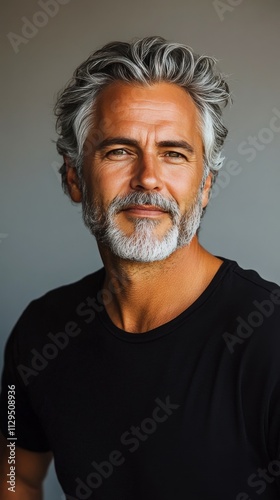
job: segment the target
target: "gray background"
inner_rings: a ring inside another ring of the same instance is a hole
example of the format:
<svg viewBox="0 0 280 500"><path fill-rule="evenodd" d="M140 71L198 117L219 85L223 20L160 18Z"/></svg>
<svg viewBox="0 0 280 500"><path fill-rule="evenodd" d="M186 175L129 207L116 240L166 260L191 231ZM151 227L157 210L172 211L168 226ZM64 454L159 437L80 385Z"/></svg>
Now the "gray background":
<svg viewBox="0 0 280 500"><path fill-rule="evenodd" d="M65 0L53 17L42 18L37 13L43 9L37 0L7 0L2 4L1 29L3 43L2 56L2 111L4 120L1 135L2 142L0 236L1 276L1 351L12 326L29 301L54 287L76 280L101 266L95 242L83 226L80 208L72 205L62 193L56 172L60 161L53 143L55 136L52 110L55 94L69 79L73 71L93 50L114 39L128 40L133 37L155 34L190 45L198 52L214 56L220 60L220 67L227 75L234 97L234 105L224 114L230 131L225 148L226 161L225 171L229 170L229 160L237 162L238 175L221 175L203 223L200 238L203 245L215 254L232 258L245 268L255 268L264 278L280 283L279 253L280 245L279 222L279 151L280 133L267 130L276 107L278 111L277 127L280 127L279 69L280 0L225 0L219 17L214 1L206 0L142 0L136 3L129 0ZM10 31L21 36L24 22L21 17L44 24L24 43L19 44L16 54L7 36ZM63 497L51 467L46 484L46 500L58 500ZM258 136L259 149L252 153L244 152L249 136Z"/></svg>

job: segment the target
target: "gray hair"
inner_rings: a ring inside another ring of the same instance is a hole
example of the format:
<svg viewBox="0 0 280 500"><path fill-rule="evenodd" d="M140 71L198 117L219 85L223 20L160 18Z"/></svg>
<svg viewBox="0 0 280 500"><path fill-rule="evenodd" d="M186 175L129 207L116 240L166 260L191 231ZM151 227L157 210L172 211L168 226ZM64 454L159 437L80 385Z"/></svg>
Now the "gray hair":
<svg viewBox="0 0 280 500"><path fill-rule="evenodd" d="M196 55L189 46L178 43L171 43L160 37L154 36L134 40L130 43L120 42L111 42L95 52L77 68L65 89L59 94L55 107L55 114L57 118L56 129L58 133L57 148L59 154L67 156L72 166L77 169L78 177L82 181L82 168L85 142L93 122L94 106L97 97L102 90L112 82L117 81L146 85L161 82L173 83L185 89L192 98L199 112L201 130L204 147L204 176L211 172L214 180L223 162L222 147L228 132L222 121L222 109L231 100L228 86L223 77L215 68L216 60L212 57ZM68 193L66 181L66 168L64 163L60 169L64 191Z"/></svg>

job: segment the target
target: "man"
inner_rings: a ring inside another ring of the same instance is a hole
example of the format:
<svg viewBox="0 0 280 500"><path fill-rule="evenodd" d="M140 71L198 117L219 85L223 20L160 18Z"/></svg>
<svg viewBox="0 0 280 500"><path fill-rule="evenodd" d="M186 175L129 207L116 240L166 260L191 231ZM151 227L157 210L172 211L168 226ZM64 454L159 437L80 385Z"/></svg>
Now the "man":
<svg viewBox="0 0 280 500"><path fill-rule="evenodd" d="M198 242L200 220L208 202L213 181L222 163L221 149L227 132L222 122L221 109L230 99L228 88L211 58L197 56L187 47L155 36L130 43L111 43L94 53L76 71L72 80L60 95L56 107L59 138L56 147L65 160L61 170L64 189L75 203L82 203L84 222L97 240L104 268L78 282L58 289L31 303L17 324L7 344L1 403L1 428L8 441L3 459L2 498L38 500L41 496L42 481L53 455L57 475L67 499L145 500L166 499L243 500L257 498L264 491L266 500L279 498L280 456L280 413L279 326L280 292L276 285L265 281L253 271L242 270L235 262L211 255ZM15 493L7 488L12 484L9 457L16 446ZM11 411L7 425L7 400ZM14 399L16 410L16 421L14 426Z"/></svg>

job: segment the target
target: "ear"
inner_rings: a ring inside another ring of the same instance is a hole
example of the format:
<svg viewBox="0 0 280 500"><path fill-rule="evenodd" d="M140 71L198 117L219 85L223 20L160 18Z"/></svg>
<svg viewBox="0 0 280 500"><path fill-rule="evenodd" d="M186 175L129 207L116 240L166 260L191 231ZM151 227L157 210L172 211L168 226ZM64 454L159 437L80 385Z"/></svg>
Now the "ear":
<svg viewBox="0 0 280 500"><path fill-rule="evenodd" d="M71 165L69 158L65 156L64 159L65 164L66 168L66 180L69 194L73 202L78 203L82 202L82 193L78 176L76 168Z"/></svg>
<svg viewBox="0 0 280 500"><path fill-rule="evenodd" d="M211 188L212 184L213 174L211 173L210 172L206 179L203 189L202 196L202 206L204 209L207 205L209 201Z"/></svg>

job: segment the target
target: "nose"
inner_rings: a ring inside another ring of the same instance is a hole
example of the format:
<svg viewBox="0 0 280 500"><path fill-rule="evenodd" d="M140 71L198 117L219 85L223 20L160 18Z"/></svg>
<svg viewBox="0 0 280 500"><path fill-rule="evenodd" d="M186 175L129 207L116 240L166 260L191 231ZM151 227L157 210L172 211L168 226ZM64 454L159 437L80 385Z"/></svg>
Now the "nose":
<svg viewBox="0 0 280 500"><path fill-rule="evenodd" d="M160 162L151 154L146 153L139 157L135 165L134 164L134 169L130 184L130 186L133 190L142 191L160 191L163 186L161 169Z"/></svg>

